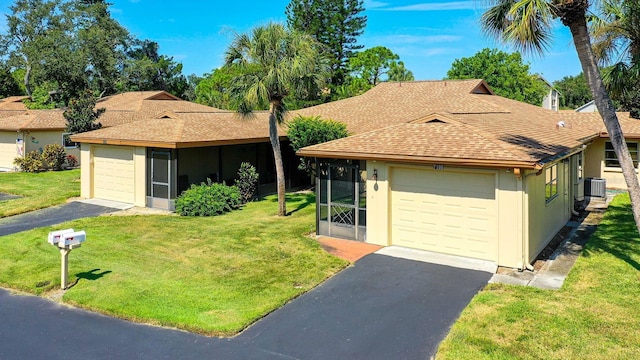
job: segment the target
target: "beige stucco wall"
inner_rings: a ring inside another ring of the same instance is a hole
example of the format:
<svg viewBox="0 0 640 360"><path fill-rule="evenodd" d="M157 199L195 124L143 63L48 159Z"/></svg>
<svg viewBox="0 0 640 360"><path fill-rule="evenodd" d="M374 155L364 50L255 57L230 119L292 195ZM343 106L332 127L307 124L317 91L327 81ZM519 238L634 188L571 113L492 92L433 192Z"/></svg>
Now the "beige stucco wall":
<svg viewBox="0 0 640 360"><path fill-rule="evenodd" d="M530 175L526 177L526 194L529 214L525 219L525 228L528 228L528 253L527 255L529 262L533 261L538 254L548 243L562 228L571 217L571 207L574 203L571 199L570 178L570 170L571 166L569 161L561 161L557 163L558 165L558 193L556 197L547 202L545 199L545 171L543 170L540 175Z"/></svg>
<svg viewBox="0 0 640 360"><path fill-rule="evenodd" d="M495 261L498 265L517 268L522 266L523 232L523 199L522 194L519 190L519 179L509 170L496 170L497 185L496 198L498 202L498 210L497 253ZM389 177L394 164L380 161L367 161L367 242L374 244L386 246L390 245L391 237L391 216L390 212L391 206L390 182ZM375 169L377 173L377 181L371 177Z"/></svg>
<svg viewBox="0 0 640 360"><path fill-rule="evenodd" d="M55 143L62 144L62 131L35 131L29 133L25 135L25 144L26 152L28 152L36 150L41 152L46 145ZM80 162L80 150L75 147L67 147L64 151L69 155L74 155Z"/></svg>
<svg viewBox="0 0 640 360"><path fill-rule="evenodd" d="M144 207L146 206L146 179L147 175L146 170L146 147L135 147L134 150L135 186L135 199L134 204L135 206Z"/></svg>
<svg viewBox="0 0 640 360"><path fill-rule="evenodd" d="M134 179L134 206L146 207L146 147L132 147L133 155ZM94 186L93 156L96 148L120 148L116 146L99 146L87 144L82 144L80 156L82 162L81 169L81 196L85 198L94 198L93 190Z"/></svg>
<svg viewBox="0 0 640 360"><path fill-rule="evenodd" d="M89 144L81 144L80 153L79 159L82 165L81 166L81 197L88 199L93 198L92 189L92 171L91 152L92 146Z"/></svg>
<svg viewBox="0 0 640 360"><path fill-rule="evenodd" d="M606 167L604 162L605 148L605 142L609 140L605 138L599 138L594 140L592 144L589 145L585 151L585 177L600 178L606 179L606 184L607 188L622 189L626 189L627 186L620 168Z"/></svg>

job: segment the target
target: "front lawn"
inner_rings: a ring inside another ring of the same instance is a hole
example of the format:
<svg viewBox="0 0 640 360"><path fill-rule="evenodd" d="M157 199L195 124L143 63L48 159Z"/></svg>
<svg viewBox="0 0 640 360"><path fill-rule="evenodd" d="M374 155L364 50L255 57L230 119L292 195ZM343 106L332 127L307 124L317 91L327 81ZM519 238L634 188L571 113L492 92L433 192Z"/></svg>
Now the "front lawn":
<svg viewBox="0 0 640 360"><path fill-rule="evenodd" d="M52 171L36 173L23 173L19 172L11 173L0 173L0 193L6 193L21 196L18 198L0 201L0 218L27 212L65 203L68 198L80 196L80 169L64 171Z"/></svg>
<svg viewBox="0 0 640 360"><path fill-rule="evenodd" d="M324 252L315 240L304 235L313 230L315 215L314 196L310 194L289 194L287 204L293 215L284 218L276 216L278 207L275 197L246 205L243 209L225 215L208 218L195 218L171 216L110 216L79 220L51 228L38 229L2 238L0 242L0 285L38 294L44 294L59 287L60 254L56 248L45 241L50 230L66 228L83 229L87 231L87 242L70 254L70 281L80 280L62 297L65 302L126 319L179 328L210 335L232 335L302 293L312 288L344 267L347 263Z"/></svg>
<svg viewBox="0 0 640 360"><path fill-rule="evenodd" d="M621 195L613 201L597 231L592 237L575 265L561 290L553 291L497 284L491 284L475 297L464 311L439 349L436 359L640 359L640 239L634 223L628 195Z"/></svg>

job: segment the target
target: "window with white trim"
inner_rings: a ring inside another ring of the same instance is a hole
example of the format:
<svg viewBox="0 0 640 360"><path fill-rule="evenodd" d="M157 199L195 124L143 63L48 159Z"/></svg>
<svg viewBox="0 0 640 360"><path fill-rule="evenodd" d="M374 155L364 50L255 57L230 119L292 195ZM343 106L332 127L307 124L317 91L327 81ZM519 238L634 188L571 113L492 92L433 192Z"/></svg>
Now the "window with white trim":
<svg viewBox="0 0 640 360"><path fill-rule="evenodd" d="M545 169L545 201L548 202L554 199L558 194L558 166L559 165L555 164Z"/></svg>
<svg viewBox="0 0 640 360"><path fill-rule="evenodd" d="M620 164L612 144L611 142L607 141L605 144L605 167L615 167L619 168ZM638 142L627 142L627 146L633 162L634 167L638 168Z"/></svg>
<svg viewBox="0 0 640 360"><path fill-rule="evenodd" d="M77 145L78 144L72 141L71 141L70 137L71 133L63 133L62 136L62 143L65 148L75 148Z"/></svg>

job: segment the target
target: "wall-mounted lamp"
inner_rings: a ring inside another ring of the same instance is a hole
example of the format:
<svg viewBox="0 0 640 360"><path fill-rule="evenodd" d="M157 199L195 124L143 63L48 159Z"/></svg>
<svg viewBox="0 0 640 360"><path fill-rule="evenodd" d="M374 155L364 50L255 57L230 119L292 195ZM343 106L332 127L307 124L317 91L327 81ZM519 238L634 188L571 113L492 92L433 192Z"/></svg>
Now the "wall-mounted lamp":
<svg viewBox="0 0 640 360"><path fill-rule="evenodd" d="M373 172L372 180L376 180L375 181L377 185L378 175L377 169L374 169Z"/></svg>

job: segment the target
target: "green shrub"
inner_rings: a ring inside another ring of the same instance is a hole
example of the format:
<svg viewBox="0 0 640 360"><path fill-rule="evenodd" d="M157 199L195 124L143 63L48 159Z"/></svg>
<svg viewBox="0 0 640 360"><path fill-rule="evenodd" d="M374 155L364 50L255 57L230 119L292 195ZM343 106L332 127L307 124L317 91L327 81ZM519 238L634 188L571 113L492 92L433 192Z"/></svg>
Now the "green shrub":
<svg viewBox="0 0 640 360"><path fill-rule="evenodd" d="M241 205L240 192L236 186L228 186L224 184L212 183L210 179L207 179L207 183L202 183L198 185L193 184L176 199L176 211L179 215L186 216L215 216L236 209Z"/></svg>
<svg viewBox="0 0 640 360"><path fill-rule="evenodd" d="M331 120L322 120L319 116L311 117L298 116L287 124L288 126L287 136L290 141L291 146L295 152L304 147L322 143L346 137L349 135L345 124ZM301 158L300 164L298 165L298 169L305 171L312 176L312 161L308 158Z"/></svg>
<svg viewBox="0 0 640 360"><path fill-rule="evenodd" d="M235 180L235 186L239 189L241 202L244 204L252 200L254 196L257 187L259 176L254 166L247 162L242 162L240 168L238 171L238 179Z"/></svg>
<svg viewBox="0 0 640 360"><path fill-rule="evenodd" d="M42 159L44 164L48 167L56 171L62 170L66 160L66 154L63 146L57 143L53 143L45 145L42 155Z"/></svg>
<svg viewBox="0 0 640 360"><path fill-rule="evenodd" d="M36 150L28 152L24 157L19 157L14 159L14 163L21 171L26 172L36 172L42 170L43 165L42 158L41 154Z"/></svg>

